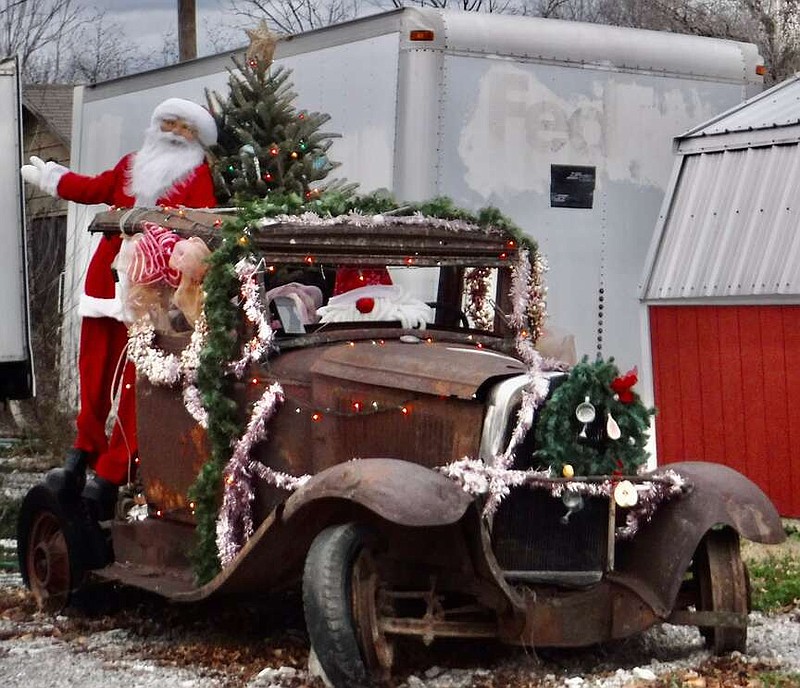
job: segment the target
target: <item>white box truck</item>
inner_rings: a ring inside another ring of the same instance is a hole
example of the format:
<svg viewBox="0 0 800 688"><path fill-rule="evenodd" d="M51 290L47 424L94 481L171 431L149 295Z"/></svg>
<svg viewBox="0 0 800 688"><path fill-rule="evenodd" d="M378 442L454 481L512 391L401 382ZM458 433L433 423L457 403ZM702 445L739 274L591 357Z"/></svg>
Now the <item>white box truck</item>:
<svg viewBox="0 0 800 688"><path fill-rule="evenodd" d="M298 107L330 113L329 130L343 134L331 149L331 158L343 163L336 175L360 183L364 192L385 186L399 199L418 200L443 195L470 209L494 204L538 240L548 260L550 326L575 335L579 354L614 355L622 368L643 364L649 354L641 323L637 284L672 166L672 138L761 90L760 59L756 46L726 40L536 18L406 8L287 38L278 43L276 62L292 68ZM205 88L227 95L228 53L75 90L72 163L74 170L92 174L112 166L121 155L138 147L153 107L165 97L180 96L203 102ZM67 304L76 304L91 246L86 227L96 209L71 205L69 209L66 290ZM65 327L64 352L74 358L79 328ZM645 380L643 395L652 399Z"/></svg>
<svg viewBox="0 0 800 688"><path fill-rule="evenodd" d="M34 395L34 385L29 320L27 280L27 261L25 235L25 219L21 180L19 172L22 156L21 97L17 58L0 59L0 212L2 219L0 230L3 249L0 253L0 401L24 399Z"/></svg>

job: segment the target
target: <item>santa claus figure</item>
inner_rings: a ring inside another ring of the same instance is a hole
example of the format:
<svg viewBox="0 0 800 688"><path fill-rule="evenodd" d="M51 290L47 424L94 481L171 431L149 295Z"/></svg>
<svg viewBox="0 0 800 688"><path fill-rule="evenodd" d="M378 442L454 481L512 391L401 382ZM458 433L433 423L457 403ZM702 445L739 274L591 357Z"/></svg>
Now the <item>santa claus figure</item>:
<svg viewBox="0 0 800 688"><path fill-rule="evenodd" d="M112 264L121 246L121 236L115 234L102 237L89 264L79 311L82 317L79 357L80 408L77 420L77 437L63 467L50 472L46 481L64 499L81 495L97 520L112 518L118 486L128 481L131 462L137 451L134 384L135 371L124 355L127 336L119 290ZM104 203L120 207L185 206L195 208L214 207L216 203L210 170L205 158L205 148L216 143L217 133L214 119L203 107L184 99L170 98L156 107L141 149L123 157L114 168L95 176L80 175L54 162L45 162L35 157L20 170L24 179L56 197L84 204ZM110 439L106 433L106 424L116 389L120 389L119 403ZM86 481L86 467L93 467L96 476Z"/></svg>

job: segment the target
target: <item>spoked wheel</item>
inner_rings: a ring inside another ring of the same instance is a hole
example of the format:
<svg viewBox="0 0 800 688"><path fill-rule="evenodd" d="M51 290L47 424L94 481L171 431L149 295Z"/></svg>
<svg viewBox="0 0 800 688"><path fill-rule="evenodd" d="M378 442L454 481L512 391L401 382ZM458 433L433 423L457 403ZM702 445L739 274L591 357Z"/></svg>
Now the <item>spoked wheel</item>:
<svg viewBox="0 0 800 688"><path fill-rule="evenodd" d="M32 592L40 609L54 613L66 607L73 593L83 582L85 568L75 525L51 492L43 485L37 485L28 492L21 506L17 530L19 562L23 579Z"/></svg>
<svg viewBox="0 0 800 688"><path fill-rule="evenodd" d="M312 647L327 678L337 688L375 686L388 678L393 658L392 648L380 631L378 621L379 578L365 540L366 530L359 525L351 523L332 527L321 532L314 541L307 556L303 578L303 597L306 620Z"/></svg>
<svg viewBox="0 0 800 688"><path fill-rule="evenodd" d="M738 533L729 528L709 531L701 542L696 552L693 565L693 572L696 584L696 596L695 605L698 611L732 612L745 615L749 612L749 584L747 572L741 558ZM730 626L699 627L710 650L718 655L734 651L744 652L746 648L747 628Z"/></svg>

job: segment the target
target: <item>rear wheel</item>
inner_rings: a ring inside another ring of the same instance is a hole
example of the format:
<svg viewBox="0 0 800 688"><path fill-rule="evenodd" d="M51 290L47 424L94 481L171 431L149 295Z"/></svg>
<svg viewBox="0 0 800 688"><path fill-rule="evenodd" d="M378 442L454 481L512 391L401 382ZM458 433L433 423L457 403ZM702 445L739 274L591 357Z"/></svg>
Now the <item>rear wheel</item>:
<svg viewBox="0 0 800 688"><path fill-rule="evenodd" d="M696 587L696 595L695 606L699 611L732 612L745 615L749 612L749 582L747 572L741 558L738 534L731 527L709 531L700 543L694 558L693 571ZM708 646L715 654L723 654L733 651L745 652L746 648L747 628L727 626L711 626L699 628Z"/></svg>
<svg viewBox="0 0 800 688"><path fill-rule="evenodd" d="M28 492L21 506L17 525L18 555L23 580L32 592L40 608L49 612L56 612L66 607L82 584L87 570L87 559L81 537L78 515L67 506L60 504L53 493L43 485L37 485Z"/></svg>
<svg viewBox="0 0 800 688"><path fill-rule="evenodd" d="M331 527L321 532L314 541L307 556L303 578L303 599L307 626L313 650L328 680L337 688L370 686L380 682L388 677L393 657L392 649L379 629L377 620L378 576L366 539L366 530L356 523Z"/></svg>

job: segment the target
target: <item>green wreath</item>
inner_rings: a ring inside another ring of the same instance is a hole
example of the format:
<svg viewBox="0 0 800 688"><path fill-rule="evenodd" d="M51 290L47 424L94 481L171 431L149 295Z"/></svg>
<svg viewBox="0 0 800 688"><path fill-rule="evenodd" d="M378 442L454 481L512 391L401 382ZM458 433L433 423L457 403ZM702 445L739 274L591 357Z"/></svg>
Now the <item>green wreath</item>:
<svg viewBox="0 0 800 688"><path fill-rule="evenodd" d="M651 418L656 409L646 408L632 388L637 380L635 369L622 377L613 359L590 362L585 358L570 371L566 380L557 387L540 412L535 435L537 448L534 456L541 467L549 467L558 475L562 474L566 465L570 466L575 475L592 475L633 474L646 462L648 455L645 450ZM618 438L609 437L609 428L614 436L614 423L620 432Z"/></svg>

